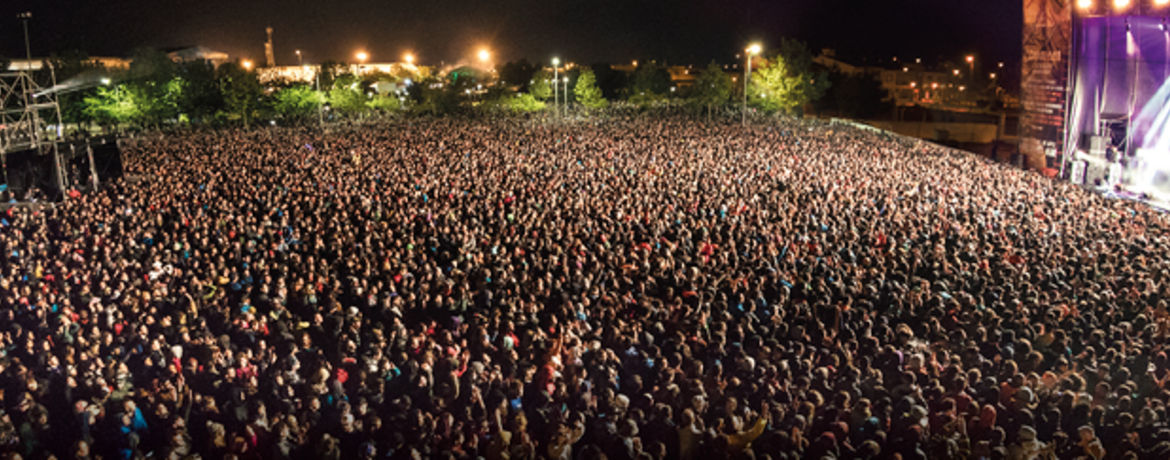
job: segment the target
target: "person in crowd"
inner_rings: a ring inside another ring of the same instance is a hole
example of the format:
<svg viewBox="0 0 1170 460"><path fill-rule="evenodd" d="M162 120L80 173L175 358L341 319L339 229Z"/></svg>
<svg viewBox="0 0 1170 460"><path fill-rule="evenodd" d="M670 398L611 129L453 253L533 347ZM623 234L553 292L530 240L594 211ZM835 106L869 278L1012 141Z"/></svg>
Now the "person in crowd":
<svg viewBox="0 0 1170 460"><path fill-rule="evenodd" d="M1169 451L1170 230L1164 214L1140 204L1107 200L1072 186L927 143L812 121L778 120L746 126L619 114L601 122L544 123L524 120L415 119L377 127L173 133L130 142L124 153L126 177L51 205L9 207L0 226L0 457L29 459L233 458L738 459L1164 459Z"/></svg>

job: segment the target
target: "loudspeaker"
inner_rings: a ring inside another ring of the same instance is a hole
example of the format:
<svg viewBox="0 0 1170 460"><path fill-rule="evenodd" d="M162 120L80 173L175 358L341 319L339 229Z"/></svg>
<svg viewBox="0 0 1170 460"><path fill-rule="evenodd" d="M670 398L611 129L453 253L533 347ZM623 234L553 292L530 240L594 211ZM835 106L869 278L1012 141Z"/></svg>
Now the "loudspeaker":
<svg viewBox="0 0 1170 460"><path fill-rule="evenodd" d="M100 182L104 182L110 180L122 177L124 173L124 166L122 161L120 149L116 142L109 142L102 144L93 144L91 147L93 150L94 163Z"/></svg>
<svg viewBox="0 0 1170 460"><path fill-rule="evenodd" d="M1086 134L1082 136L1081 148L1090 154L1096 156L1104 156L1107 149L1111 144L1111 139L1107 136L1099 136L1090 134Z"/></svg>

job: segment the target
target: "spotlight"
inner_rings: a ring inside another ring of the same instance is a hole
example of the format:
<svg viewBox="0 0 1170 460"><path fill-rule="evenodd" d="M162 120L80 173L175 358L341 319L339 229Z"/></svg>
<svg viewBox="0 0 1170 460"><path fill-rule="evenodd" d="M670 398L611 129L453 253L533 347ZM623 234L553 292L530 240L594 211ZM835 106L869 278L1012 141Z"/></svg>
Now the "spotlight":
<svg viewBox="0 0 1170 460"><path fill-rule="evenodd" d="M1114 0L1114 7L1117 9L1123 9L1129 6L1130 2L1130 0Z"/></svg>
<svg viewBox="0 0 1170 460"><path fill-rule="evenodd" d="M1079 8L1086 9L1090 8L1094 5L1093 4L1092 0L1078 0L1077 4Z"/></svg>
<svg viewBox="0 0 1170 460"><path fill-rule="evenodd" d="M1154 0L1154 4L1160 6L1164 6L1168 4L1170 4L1170 0Z"/></svg>

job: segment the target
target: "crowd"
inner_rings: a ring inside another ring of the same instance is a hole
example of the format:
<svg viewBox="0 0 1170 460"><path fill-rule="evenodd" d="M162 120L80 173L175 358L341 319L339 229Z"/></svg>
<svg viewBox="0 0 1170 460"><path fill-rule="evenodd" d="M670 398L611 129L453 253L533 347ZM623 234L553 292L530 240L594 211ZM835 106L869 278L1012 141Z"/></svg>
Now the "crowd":
<svg viewBox="0 0 1170 460"><path fill-rule="evenodd" d="M523 121L419 120L321 133L294 129L189 133L139 140L124 151L127 177L53 206L9 208L0 217L0 457L7 459L680 459L1170 459L1170 362L1167 357L1170 250L1166 217L1139 204L1106 200L1072 186L929 144L817 122L778 121L748 126L631 118L549 125Z"/></svg>

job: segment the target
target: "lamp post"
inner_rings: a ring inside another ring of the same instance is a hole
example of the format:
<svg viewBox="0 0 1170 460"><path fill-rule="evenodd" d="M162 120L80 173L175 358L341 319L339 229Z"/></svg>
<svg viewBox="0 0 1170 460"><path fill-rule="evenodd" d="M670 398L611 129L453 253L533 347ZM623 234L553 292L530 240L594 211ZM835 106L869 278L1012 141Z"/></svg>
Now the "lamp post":
<svg viewBox="0 0 1170 460"><path fill-rule="evenodd" d="M568 102L568 87L569 77L563 77L563 95L562 99L564 106L564 110L566 114L569 107Z"/></svg>
<svg viewBox="0 0 1170 460"><path fill-rule="evenodd" d="M18 17L22 19L24 34L26 49L27 68L31 69L32 62L31 57L31 51L28 28L28 20L32 18L32 13L30 12L19 13Z"/></svg>
<svg viewBox="0 0 1170 460"><path fill-rule="evenodd" d="M743 99L742 120L743 126L746 126L747 105L749 82L751 70L752 56L760 52L760 46L757 44L753 44L746 49L747 65L745 68L745 76L743 92Z"/></svg>
<svg viewBox="0 0 1170 460"><path fill-rule="evenodd" d="M968 82L967 86L974 88L975 86L975 82L974 61L975 59L973 55L967 55L966 59L969 65L969 73Z"/></svg>
<svg viewBox="0 0 1170 460"><path fill-rule="evenodd" d="M559 58L554 57L552 60L552 63L554 67L554 77L553 81L554 91L554 109L555 113L559 116L560 112L558 104L558 98L559 98L557 89L558 73L559 69L558 68L560 62Z"/></svg>
<svg viewBox="0 0 1170 460"><path fill-rule="evenodd" d="M297 55L298 61L298 65L303 66L303 59L302 54L300 50L296 50L295 53Z"/></svg>

